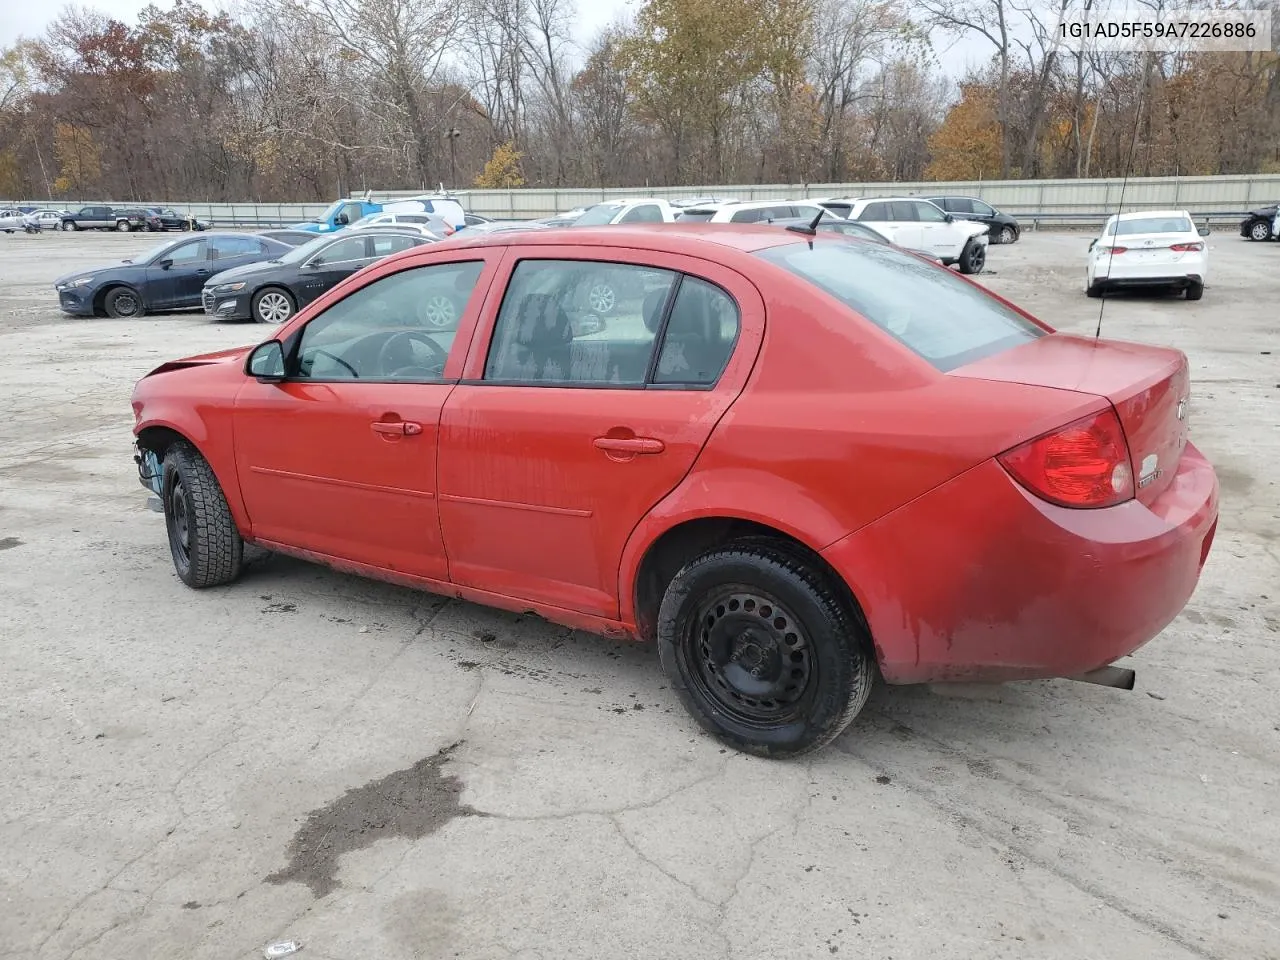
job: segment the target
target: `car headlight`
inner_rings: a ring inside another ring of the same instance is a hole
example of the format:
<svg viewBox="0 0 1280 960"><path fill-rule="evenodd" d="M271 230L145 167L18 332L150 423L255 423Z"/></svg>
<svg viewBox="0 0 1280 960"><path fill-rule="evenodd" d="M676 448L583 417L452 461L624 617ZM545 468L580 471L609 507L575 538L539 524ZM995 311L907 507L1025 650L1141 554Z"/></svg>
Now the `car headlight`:
<svg viewBox="0 0 1280 960"><path fill-rule="evenodd" d="M223 295L237 292L241 290L246 286L245 282L237 282L235 283L225 283L216 285L212 288L212 292L216 295Z"/></svg>
<svg viewBox="0 0 1280 960"><path fill-rule="evenodd" d="M91 275L87 275L72 280L61 285L61 289L68 289L80 287L88 285L95 278Z"/></svg>

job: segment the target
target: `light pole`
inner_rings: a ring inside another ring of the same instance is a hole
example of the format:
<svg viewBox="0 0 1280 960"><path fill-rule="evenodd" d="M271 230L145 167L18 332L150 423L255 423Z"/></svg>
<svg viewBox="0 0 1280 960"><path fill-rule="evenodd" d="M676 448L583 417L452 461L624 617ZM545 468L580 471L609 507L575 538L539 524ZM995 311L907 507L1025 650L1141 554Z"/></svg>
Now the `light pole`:
<svg viewBox="0 0 1280 960"><path fill-rule="evenodd" d="M463 133L457 128L452 126L446 131L445 135L448 139L449 145L451 169L451 190L456 190L456 141Z"/></svg>

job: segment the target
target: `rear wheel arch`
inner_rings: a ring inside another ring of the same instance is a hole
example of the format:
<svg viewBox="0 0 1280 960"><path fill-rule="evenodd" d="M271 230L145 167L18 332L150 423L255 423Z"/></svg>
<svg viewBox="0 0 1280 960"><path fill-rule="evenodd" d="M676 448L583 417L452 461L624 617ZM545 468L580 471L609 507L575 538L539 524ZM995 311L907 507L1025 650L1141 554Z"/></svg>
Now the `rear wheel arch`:
<svg viewBox="0 0 1280 960"><path fill-rule="evenodd" d="M761 522L730 516L710 516L687 520L670 527L652 541L644 551L631 587L637 635L643 641L655 641L659 610L668 586L685 565L711 551L733 546L765 545L795 558L827 581L851 616L863 629L867 638L871 637L869 626L855 591L823 557L816 548L790 533ZM872 649L867 652L878 659L877 651Z"/></svg>

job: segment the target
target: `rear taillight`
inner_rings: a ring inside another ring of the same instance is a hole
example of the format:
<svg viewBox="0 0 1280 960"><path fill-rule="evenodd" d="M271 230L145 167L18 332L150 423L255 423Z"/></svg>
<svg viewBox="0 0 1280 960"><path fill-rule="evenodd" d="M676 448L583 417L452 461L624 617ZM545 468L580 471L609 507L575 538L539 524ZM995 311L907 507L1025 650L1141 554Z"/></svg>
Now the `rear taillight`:
<svg viewBox="0 0 1280 960"><path fill-rule="evenodd" d="M1117 255L1127 252L1128 248L1121 246L1100 246L1098 249L1100 253L1105 254Z"/></svg>
<svg viewBox="0 0 1280 960"><path fill-rule="evenodd" d="M1170 250L1174 252L1197 252L1204 249L1204 244L1200 242L1191 242L1189 243L1181 243L1171 245Z"/></svg>
<svg viewBox="0 0 1280 960"><path fill-rule="evenodd" d="M999 461L1017 481L1037 496L1061 506L1080 508L1109 507L1134 497L1134 481L1127 442L1115 409L1107 409L1028 442L1001 455Z"/></svg>

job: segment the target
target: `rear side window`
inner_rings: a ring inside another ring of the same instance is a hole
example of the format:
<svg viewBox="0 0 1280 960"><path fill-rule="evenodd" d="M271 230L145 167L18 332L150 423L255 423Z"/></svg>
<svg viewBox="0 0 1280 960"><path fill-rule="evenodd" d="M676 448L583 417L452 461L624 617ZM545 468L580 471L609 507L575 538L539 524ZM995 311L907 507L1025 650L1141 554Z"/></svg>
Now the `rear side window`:
<svg viewBox="0 0 1280 960"><path fill-rule="evenodd" d="M965 198L951 198L947 200L945 209L950 212L965 214L970 214L974 212L974 204L972 200Z"/></svg>
<svg viewBox="0 0 1280 960"><path fill-rule="evenodd" d="M759 222L764 218L765 210L758 208L752 208L738 211L732 215L731 222L738 223L750 223Z"/></svg>
<svg viewBox="0 0 1280 960"><path fill-rule="evenodd" d="M848 218L852 209L852 205L846 203L826 202L821 205L838 217Z"/></svg>
<svg viewBox="0 0 1280 960"><path fill-rule="evenodd" d="M891 212L891 219L894 221L903 221L908 222L917 220L916 204L911 201L894 201L889 204Z"/></svg>
<svg viewBox="0 0 1280 960"><path fill-rule="evenodd" d="M697 222L703 222L710 221L715 214L716 210L694 209L689 209L680 213L678 219L682 221Z"/></svg>
<svg viewBox="0 0 1280 960"><path fill-rule="evenodd" d="M760 251L757 255L821 289L857 312L943 372L1000 352L1044 335L1045 330L954 274L885 245L820 242L787 244Z"/></svg>
<svg viewBox="0 0 1280 960"><path fill-rule="evenodd" d="M858 218L860 220L878 222L886 222L891 220L889 205L883 202L874 202L868 204Z"/></svg>
<svg viewBox="0 0 1280 960"><path fill-rule="evenodd" d="M697 278L684 276L668 318L663 343L652 382L656 384L677 384L712 385L717 381L731 354L738 334L739 324L738 310L733 300L720 288Z"/></svg>

